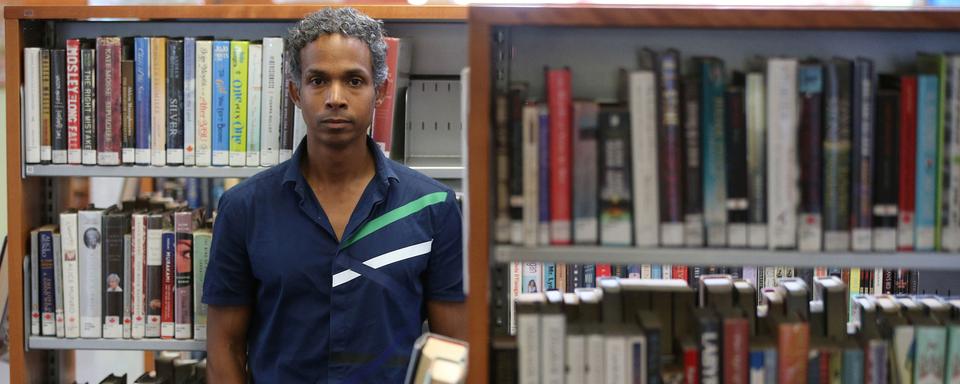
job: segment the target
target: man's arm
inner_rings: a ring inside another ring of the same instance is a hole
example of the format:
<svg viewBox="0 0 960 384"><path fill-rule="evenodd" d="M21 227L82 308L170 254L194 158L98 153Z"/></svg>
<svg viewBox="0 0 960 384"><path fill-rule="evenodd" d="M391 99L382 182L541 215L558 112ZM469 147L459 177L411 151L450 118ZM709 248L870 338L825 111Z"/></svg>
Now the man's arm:
<svg viewBox="0 0 960 384"><path fill-rule="evenodd" d="M246 383L247 341L247 332L253 306L226 306L208 305L207 367L208 371L208 377L216 378L216 383Z"/></svg>
<svg viewBox="0 0 960 384"><path fill-rule="evenodd" d="M436 333L446 336L462 340L467 340L467 311L465 302L458 302L435 300L429 300L427 303L428 319L430 331Z"/></svg>

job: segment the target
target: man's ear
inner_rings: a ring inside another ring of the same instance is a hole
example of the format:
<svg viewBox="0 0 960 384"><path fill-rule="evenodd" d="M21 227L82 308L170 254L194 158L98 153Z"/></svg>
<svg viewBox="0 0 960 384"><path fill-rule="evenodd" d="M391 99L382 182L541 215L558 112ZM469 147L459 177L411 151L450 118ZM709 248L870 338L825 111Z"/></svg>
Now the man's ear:
<svg viewBox="0 0 960 384"><path fill-rule="evenodd" d="M388 77L380 86L376 87L376 96L375 105L379 107L383 102L387 96L387 89L388 83L390 80Z"/></svg>
<svg viewBox="0 0 960 384"><path fill-rule="evenodd" d="M299 89L293 81L287 81L288 87L288 91L293 102L297 107L303 109L301 105L300 100Z"/></svg>

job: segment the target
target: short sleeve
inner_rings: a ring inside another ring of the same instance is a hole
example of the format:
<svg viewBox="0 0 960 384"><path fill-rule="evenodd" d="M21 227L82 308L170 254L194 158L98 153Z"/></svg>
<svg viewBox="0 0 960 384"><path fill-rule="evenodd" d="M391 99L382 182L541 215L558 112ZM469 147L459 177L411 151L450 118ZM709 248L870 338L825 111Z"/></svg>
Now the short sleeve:
<svg viewBox="0 0 960 384"><path fill-rule="evenodd" d="M209 261L203 287L203 303L210 305L235 306L254 304L254 280L247 251L244 237L246 233L246 212L242 204L235 201L235 196L228 192L221 197L214 225Z"/></svg>
<svg viewBox="0 0 960 384"><path fill-rule="evenodd" d="M425 288L425 295L428 300L453 301L465 301L463 286L463 257L462 216L453 192L448 192L448 196L439 212L439 220L435 221L436 225L431 254L426 275Z"/></svg>

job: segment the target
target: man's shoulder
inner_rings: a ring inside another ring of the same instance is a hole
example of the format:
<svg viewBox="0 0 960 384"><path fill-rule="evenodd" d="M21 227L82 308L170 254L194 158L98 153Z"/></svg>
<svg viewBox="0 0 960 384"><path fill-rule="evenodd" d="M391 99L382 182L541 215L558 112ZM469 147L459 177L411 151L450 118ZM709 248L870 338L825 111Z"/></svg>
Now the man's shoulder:
<svg viewBox="0 0 960 384"><path fill-rule="evenodd" d="M407 166L393 160L387 159L388 166L392 168L398 179L400 185L404 192L417 197L436 192L446 192L453 195L453 190L448 186Z"/></svg>

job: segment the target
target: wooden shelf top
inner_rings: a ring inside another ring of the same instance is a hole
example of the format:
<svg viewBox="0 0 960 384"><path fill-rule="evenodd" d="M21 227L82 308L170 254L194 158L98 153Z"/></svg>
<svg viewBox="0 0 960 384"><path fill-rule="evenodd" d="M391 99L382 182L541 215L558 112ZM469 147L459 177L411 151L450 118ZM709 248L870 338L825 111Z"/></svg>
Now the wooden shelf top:
<svg viewBox="0 0 960 384"><path fill-rule="evenodd" d="M893 30L960 30L960 10L952 9L909 8L811 8L681 7L633 6L613 6L592 5L588 6L497 6L474 6L469 9L469 21L489 25L516 26L614 27L687 28L799 29L870 29Z"/></svg>
<svg viewBox="0 0 960 384"><path fill-rule="evenodd" d="M243 5L147 5L123 6L50 5L10 6L4 9L5 19L38 20L42 19L77 20L101 20L106 19L129 20L242 20L295 20L326 6L336 7L345 5L309 4L247 4ZM374 4L376 5L354 5L349 5L374 18L389 21L418 21L463 22L467 17L467 8L462 6L446 5L431 5L419 6Z"/></svg>

